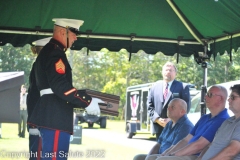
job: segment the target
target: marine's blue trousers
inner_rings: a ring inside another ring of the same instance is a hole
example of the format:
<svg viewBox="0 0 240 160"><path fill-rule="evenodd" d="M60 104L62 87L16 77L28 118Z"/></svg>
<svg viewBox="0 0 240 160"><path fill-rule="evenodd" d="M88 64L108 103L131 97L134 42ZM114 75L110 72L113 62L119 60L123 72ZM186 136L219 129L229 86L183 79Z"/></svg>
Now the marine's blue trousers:
<svg viewBox="0 0 240 160"><path fill-rule="evenodd" d="M42 147L41 141L41 137L38 135L31 135L30 133L29 138L29 149L30 153L29 157L30 156L29 160L40 160L41 149Z"/></svg>
<svg viewBox="0 0 240 160"><path fill-rule="evenodd" d="M69 148L70 139L70 135L68 132L64 132L59 130L54 130L43 128L39 128L42 140L42 150L40 156L41 160L67 160Z"/></svg>

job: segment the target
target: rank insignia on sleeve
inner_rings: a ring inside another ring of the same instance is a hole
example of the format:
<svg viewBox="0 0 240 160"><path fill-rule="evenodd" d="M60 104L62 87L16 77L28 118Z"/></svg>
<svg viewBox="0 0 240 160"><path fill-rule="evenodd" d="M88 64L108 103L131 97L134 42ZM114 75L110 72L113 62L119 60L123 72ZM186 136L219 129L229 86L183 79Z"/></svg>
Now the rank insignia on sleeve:
<svg viewBox="0 0 240 160"><path fill-rule="evenodd" d="M65 74L65 66L62 60L60 58L59 61L55 63L55 68L57 73L58 72L60 74Z"/></svg>
<svg viewBox="0 0 240 160"><path fill-rule="evenodd" d="M74 87L73 89L69 89L71 90L65 92L64 95L66 95L66 96L76 91L76 89Z"/></svg>

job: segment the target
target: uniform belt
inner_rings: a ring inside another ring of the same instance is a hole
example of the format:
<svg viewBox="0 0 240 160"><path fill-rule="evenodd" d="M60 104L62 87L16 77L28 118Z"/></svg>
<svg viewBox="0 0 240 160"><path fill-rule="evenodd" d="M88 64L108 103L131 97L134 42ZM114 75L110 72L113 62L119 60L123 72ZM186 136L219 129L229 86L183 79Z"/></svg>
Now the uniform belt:
<svg viewBox="0 0 240 160"><path fill-rule="evenodd" d="M51 88L46 88L48 89L44 89L40 91L40 95L43 96L45 94L53 94L53 92Z"/></svg>

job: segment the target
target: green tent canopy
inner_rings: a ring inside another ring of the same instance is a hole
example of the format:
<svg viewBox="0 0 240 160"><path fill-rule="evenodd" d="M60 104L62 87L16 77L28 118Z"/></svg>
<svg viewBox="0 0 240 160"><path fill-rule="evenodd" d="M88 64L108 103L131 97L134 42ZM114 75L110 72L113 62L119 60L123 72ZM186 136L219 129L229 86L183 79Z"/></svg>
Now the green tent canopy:
<svg viewBox="0 0 240 160"><path fill-rule="evenodd" d="M142 49L149 54L154 54L160 51L167 55L173 55L177 52L183 56L189 56L197 52L204 52L204 46L210 46L211 52L214 56L218 52L222 53L227 50L230 54L232 49L237 49L240 45L240 3L236 0L110 0L73 0L69 1L61 0L12 0L6 1L1 0L0 8L1 12L0 17L0 46L9 43L16 47L24 46L26 44L30 44L34 41L42 38L51 36L53 27L53 18L62 18L79 19L84 20L84 24L80 28L81 34L72 49L79 50L84 47L86 47L91 50L100 50L103 48L113 51L118 51L123 48L127 49L130 53L135 53Z"/></svg>

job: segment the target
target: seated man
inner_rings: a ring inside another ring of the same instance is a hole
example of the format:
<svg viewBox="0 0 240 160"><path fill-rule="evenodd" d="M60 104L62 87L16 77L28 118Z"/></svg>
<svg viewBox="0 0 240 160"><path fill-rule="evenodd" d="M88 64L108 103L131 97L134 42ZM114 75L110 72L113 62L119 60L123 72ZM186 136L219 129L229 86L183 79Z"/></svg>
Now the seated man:
<svg viewBox="0 0 240 160"><path fill-rule="evenodd" d="M162 155L155 156L153 155L146 159L149 160L195 160L203 149L211 143L217 130L226 119L230 117L225 106L228 94L226 88L222 87L224 86L215 85L210 88L205 97L206 106L207 106L210 111L210 114L207 114L201 117L200 119L189 134L175 145L166 150Z"/></svg>
<svg viewBox="0 0 240 160"><path fill-rule="evenodd" d="M209 147L204 155L203 154L202 160L210 160L208 159L215 160L239 160L240 158L240 85L238 84L230 88L232 91L230 95L228 100L229 104L229 108L234 114L234 116L224 121L224 122L218 130L215 136L213 141Z"/></svg>
<svg viewBox="0 0 240 160"><path fill-rule="evenodd" d="M193 127L193 125L189 120L186 114L187 110L187 105L185 101L179 98L174 98L176 99L171 100L168 106L167 115L171 120L172 121L169 121L161 134L158 139L158 143L155 144L147 156L147 154L140 154L135 156L133 160L143 160L148 156L154 154L160 154L162 153L171 146L176 144L182 139L190 132Z"/></svg>

